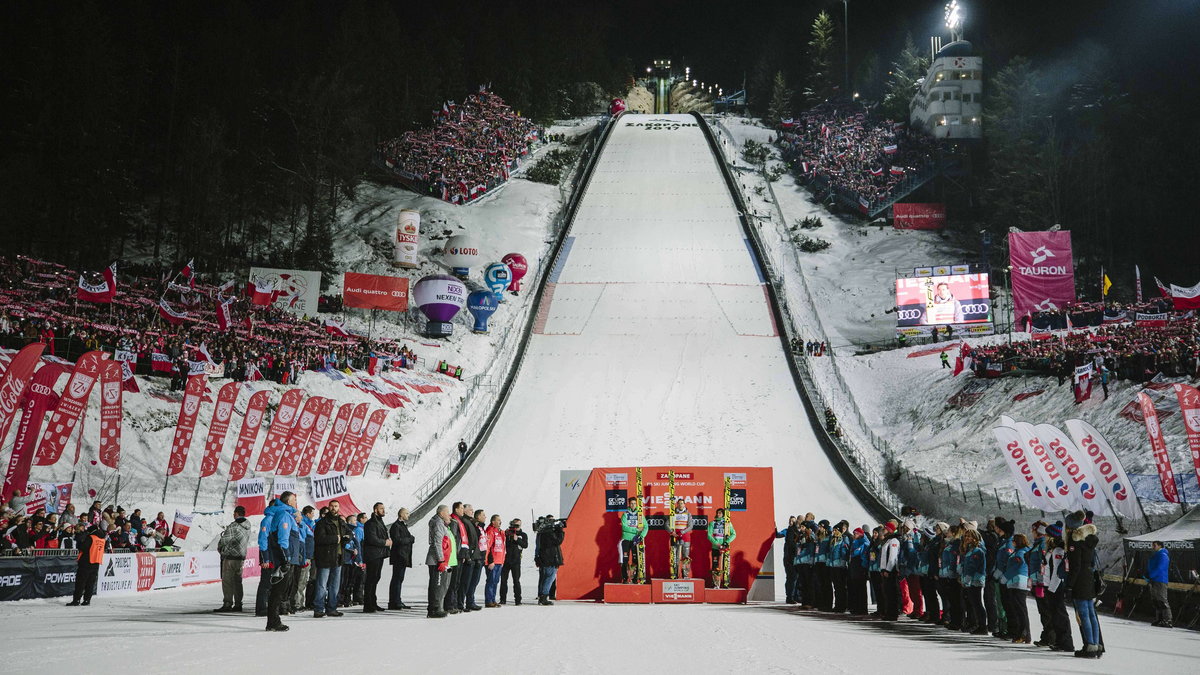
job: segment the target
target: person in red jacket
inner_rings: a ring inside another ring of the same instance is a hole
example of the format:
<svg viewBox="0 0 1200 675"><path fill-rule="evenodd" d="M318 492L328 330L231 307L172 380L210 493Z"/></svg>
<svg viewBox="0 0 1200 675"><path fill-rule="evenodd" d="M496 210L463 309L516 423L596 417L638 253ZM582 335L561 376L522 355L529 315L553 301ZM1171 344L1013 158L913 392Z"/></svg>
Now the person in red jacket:
<svg viewBox="0 0 1200 675"><path fill-rule="evenodd" d="M495 608L500 606L498 599L498 591L501 575L506 558L507 544L501 517L497 514L493 514L485 533L485 571L486 575L485 590L485 608Z"/></svg>

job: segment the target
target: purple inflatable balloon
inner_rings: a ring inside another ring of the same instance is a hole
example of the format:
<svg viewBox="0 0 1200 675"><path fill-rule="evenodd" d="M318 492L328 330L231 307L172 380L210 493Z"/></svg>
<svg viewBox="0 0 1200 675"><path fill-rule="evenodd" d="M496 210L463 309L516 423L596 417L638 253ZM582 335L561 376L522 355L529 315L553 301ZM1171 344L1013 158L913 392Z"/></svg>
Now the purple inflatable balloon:
<svg viewBox="0 0 1200 675"><path fill-rule="evenodd" d="M422 278L415 285L413 289L414 302L431 322L450 322L466 303L467 290L465 283L451 275L431 275Z"/></svg>

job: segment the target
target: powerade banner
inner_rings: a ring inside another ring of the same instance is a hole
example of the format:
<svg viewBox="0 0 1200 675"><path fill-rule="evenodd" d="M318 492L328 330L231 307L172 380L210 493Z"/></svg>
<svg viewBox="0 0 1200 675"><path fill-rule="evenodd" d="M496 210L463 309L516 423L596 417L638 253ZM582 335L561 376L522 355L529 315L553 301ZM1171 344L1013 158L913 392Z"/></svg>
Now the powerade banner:
<svg viewBox="0 0 1200 675"><path fill-rule="evenodd" d="M366 309L379 309L389 311L407 311L408 305L409 278L405 277L397 277L346 272L343 281L343 304L347 307Z"/></svg>
<svg viewBox="0 0 1200 675"><path fill-rule="evenodd" d="M67 596L73 593L77 563L75 556L1 557L0 559L0 601L18 600Z"/></svg>
<svg viewBox="0 0 1200 675"><path fill-rule="evenodd" d="M983 273L896 279L897 328L991 323L990 293L988 275Z"/></svg>
<svg viewBox="0 0 1200 675"><path fill-rule="evenodd" d="M939 230L944 228L946 220L945 204L937 203L894 203L893 208L893 225L895 229L928 230Z"/></svg>
<svg viewBox="0 0 1200 675"><path fill-rule="evenodd" d="M1023 317L1042 311L1062 309L1076 301L1070 231L1056 231L1052 232L1015 232L1009 234L1010 264L1012 268L1011 280L1016 320L1019 324Z"/></svg>
<svg viewBox="0 0 1200 675"><path fill-rule="evenodd" d="M667 536L662 527L668 509L667 495L670 472L675 471L675 496L684 500L693 518L694 531L691 537L692 574L698 578L709 578L711 571L711 548L705 530L716 509L724 506L724 478L729 474L734 491L744 491L740 498L744 511L732 510L732 520L737 536L731 548L731 587L750 589L774 543L773 469L757 467L643 467L643 492L651 531L646 540L646 555L649 577L669 577ZM636 499L636 467L592 468L570 512L562 548L563 558L569 563L559 569L558 597L565 599L600 599L604 583L620 581L620 512L611 509L609 498L613 492L625 491L629 501ZM559 490L575 489L563 484Z"/></svg>

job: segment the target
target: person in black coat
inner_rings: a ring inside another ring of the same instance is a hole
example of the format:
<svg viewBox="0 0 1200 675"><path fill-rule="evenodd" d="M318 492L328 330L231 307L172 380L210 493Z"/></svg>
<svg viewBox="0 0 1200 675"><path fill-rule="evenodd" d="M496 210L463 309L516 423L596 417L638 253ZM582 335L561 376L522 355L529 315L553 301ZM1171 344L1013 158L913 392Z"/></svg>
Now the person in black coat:
<svg viewBox="0 0 1200 675"><path fill-rule="evenodd" d="M380 579L384 561L390 557L392 541L389 535L389 529L384 520L385 508L382 503L375 503L371 517L364 526L363 539L363 561L366 567L363 613L384 612L384 608L379 606L377 600L377 585Z"/></svg>
<svg viewBox="0 0 1200 675"><path fill-rule="evenodd" d="M514 601L516 605L521 605L521 587L520 580L522 551L528 547L528 536L521 528L522 524L520 519L513 519L510 523L510 527L505 531L506 549L506 558L502 568L500 592L500 604L507 604L509 574L512 576Z"/></svg>
<svg viewBox="0 0 1200 675"><path fill-rule="evenodd" d="M993 575L999 543L999 539L994 528L994 519L991 519L982 533L982 538L985 549L985 559L986 567L985 571L984 602L988 634L998 632L998 615L996 603L997 595L996 584L997 582Z"/></svg>
<svg viewBox="0 0 1200 675"><path fill-rule="evenodd" d="M795 561L800 533L798 519L793 516L789 518L789 523L784 535L783 562L785 573L785 592L787 604L799 604L798 571Z"/></svg>
<svg viewBox="0 0 1200 675"><path fill-rule="evenodd" d="M315 618L338 617L342 615L337 609L341 583L343 549L353 538L350 529L340 514L340 503L334 499L322 513L314 528L314 550L313 563L316 567L316 586L313 605Z"/></svg>
<svg viewBox="0 0 1200 675"><path fill-rule="evenodd" d="M468 550L459 556L457 572L459 576L456 600L458 609L462 611L477 611L483 609L475 601L473 592L478 580L478 570L483 560L479 548L479 538L480 532L476 524L473 511L470 504L462 504L462 514L459 518L466 536L466 542L459 543Z"/></svg>
<svg viewBox="0 0 1200 675"><path fill-rule="evenodd" d="M545 516L543 520L543 525L537 529L535 563L541 572L540 576L539 595L538 601L540 605L553 605L549 598L557 576L557 568L564 564L561 549L561 544L564 538L564 521L555 521L552 516Z"/></svg>
<svg viewBox="0 0 1200 675"><path fill-rule="evenodd" d="M412 566L412 550L415 538L409 531L407 524L409 512L406 508L400 508L397 518L390 527L389 533L391 541L390 560L393 569L390 583L388 609L412 609L403 603L401 597L402 586L407 569Z"/></svg>

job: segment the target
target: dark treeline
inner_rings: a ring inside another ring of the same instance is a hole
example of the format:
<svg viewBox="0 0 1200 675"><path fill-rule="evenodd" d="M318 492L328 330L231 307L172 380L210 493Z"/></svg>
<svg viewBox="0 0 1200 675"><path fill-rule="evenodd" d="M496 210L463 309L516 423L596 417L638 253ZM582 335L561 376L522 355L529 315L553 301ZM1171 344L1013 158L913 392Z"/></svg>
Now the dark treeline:
<svg viewBox="0 0 1200 675"><path fill-rule="evenodd" d="M6 3L0 13L3 92L0 173L4 252L42 255L96 270L118 257L151 256L165 263L195 257L203 270L257 263L330 270L332 228L337 207L352 197L366 175L374 143L430 121L430 112L446 99L459 100L485 82L523 114L539 120L594 112L596 95L628 88L632 66L609 47L608 14L558 2L506 3L460 0L452 5L376 0L313 2L82 2Z"/></svg>

